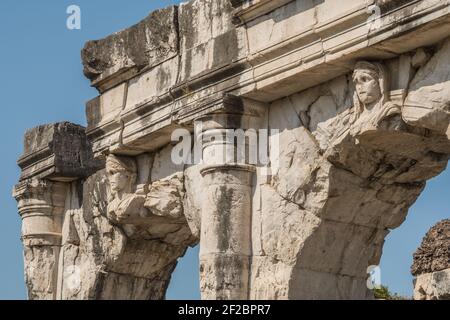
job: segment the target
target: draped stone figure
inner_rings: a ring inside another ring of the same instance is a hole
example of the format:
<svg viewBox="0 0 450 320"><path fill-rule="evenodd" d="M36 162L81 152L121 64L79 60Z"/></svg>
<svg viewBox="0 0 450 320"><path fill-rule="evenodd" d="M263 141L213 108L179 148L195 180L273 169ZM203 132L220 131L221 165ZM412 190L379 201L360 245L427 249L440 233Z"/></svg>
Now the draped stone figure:
<svg viewBox="0 0 450 320"><path fill-rule="evenodd" d="M145 194L137 194L133 192L134 185L136 181L137 171L137 167L134 159L116 156L114 155L109 155L106 162L106 168L111 191L111 197L108 206L108 216L113 222L120 223L128 222L134 218L147 216L148 212L143 206L145 201Z"/></svg>
<svg viewBox="0 0 450 320"><path fill-rule="evenodd" d="M352 125L352 133L356 134L364 131L377 129L383 120L395 114L401 114L401 107L391 102L389 95L388 77L385 68L381 63L375 62L360 61L356 63L352 78L355 86L354 103Z"/></svg>

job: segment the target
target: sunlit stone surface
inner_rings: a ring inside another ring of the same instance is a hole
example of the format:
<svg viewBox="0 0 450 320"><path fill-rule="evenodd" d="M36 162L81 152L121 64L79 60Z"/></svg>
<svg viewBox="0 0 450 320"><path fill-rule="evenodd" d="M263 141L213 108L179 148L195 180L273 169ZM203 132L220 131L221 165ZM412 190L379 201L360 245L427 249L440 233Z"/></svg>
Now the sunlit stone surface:
<svg viewBox="0 0 450 320"><path fill-rule="evenodd" d="M154 12L136 25L102 40L87 42L82 52L84 72L101 95L87 103L87 129L66 123L37 127L26 134L24 156L18 161L24 173L14 191L22 218L26 281L30 299L163 299L173 271L188 247L200 244L200 286L203 299L370 299L374 297L367 287L367 267L379 264L385 236L404 221L409 209L422 191L427 181L445 170L450 154L450 1L374 0L339 1L233 0L195 0ZM378 6L381 16L373 15L372 5Z"/></svg>

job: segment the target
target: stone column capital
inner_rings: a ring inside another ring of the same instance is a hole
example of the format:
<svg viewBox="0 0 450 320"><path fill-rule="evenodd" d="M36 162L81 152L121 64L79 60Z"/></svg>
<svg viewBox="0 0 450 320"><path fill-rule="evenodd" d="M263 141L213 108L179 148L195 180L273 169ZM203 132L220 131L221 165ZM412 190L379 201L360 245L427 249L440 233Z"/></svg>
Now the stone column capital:
<svg viewBox="0 0 450 320"><path fill-rule="evenodd" d="M13 197L18 201L19 212L21 216L28 214L28 206L27 201L34 200L43 203L48 203L48 208L60 207L64 207L64 197L58 197L61 191L65 191L64 183L51 181L44 179L37 179L35 178L22 181L13 188ZM53 209L47 213L52 213Z"/></svg>
<svg viewBox="0 0 450 320"><path fill-rule="evenodd" d="M223 94L219 98L206 103L210 106L207 109L211 112L203 114L200 114L193 120L202 123L202 132L215 129L244 129L259 128L261 125L260 121L265 112L263 104L253 100L244 98L229 94Z"/></svg>
<svg viewBox="0 0 450 320"><path fill-rule="evenodd" d="M22 237L26 246L35 245L60 245L65 200L69 182L83 178L93 173L101 166L100 162L93 159L92 152L83 127L67 122L49 124L36 127L27 131L24 138L24 154L18 159L18 164L22 170L19 182L14 188L13 195L18 203L19 213L23 220L22 231Z"/></svg>
<svg viewBox="0 0 450 320"><path fill-rule="evenodd" d="M67 122L49 124L36 127L27 131L24 140L24 154L18 159L18 164L22 170L19 182L13 189L13 196L17 200L19 213L22 219L22 241L24 246L25 274L27 281L29 299L55 299L57 295L58 272L60 271L60 250L62 245L63 227L66 211L66 200L71 183L80 179L86 178L100 168L102 164L93 158L92 151L83 127ZM40 276L36 276L38 271Z"/></svg>
<svg viewBox="0 0 450 320"><path fill-rule="evenodd" d="M21 182L13 188L13 195L18 203L18 210L23 222L22 227L22 239L25 246L59 245L61 241L61 233L63 217L67 187L67 183L49 181L44 179L30 179Z"/></svg>

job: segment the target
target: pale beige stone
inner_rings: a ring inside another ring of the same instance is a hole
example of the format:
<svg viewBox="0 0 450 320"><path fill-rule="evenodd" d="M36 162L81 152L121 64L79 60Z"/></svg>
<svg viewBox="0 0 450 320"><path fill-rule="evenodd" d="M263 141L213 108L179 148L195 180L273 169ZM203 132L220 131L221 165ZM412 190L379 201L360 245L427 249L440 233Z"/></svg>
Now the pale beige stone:
<svg viewBox="0 0 450 320"><path fill-rule="evenodd" d="M83 52L85 72L101 95L87 105L88 129L66 124L36 128L26 134L25 153L18 162L23 170L20 184L14 190L23 222L26 279L31 299L163 299L176 264L190 246L200 245L200 284L202 299L373 299L367 284L367 267L379 264L385 237L405 220L409 209L422 192L426 182L444 170L450 157L449 102L450 9L448 0L405 1L283 1L195 0L155 12L136 26L99 41L88 43ZM448 290L447 270L417 276L416 298L443 298ZM174 163L172 155L176 141L170 141L174 129L183 129L192 142L204 142L192 150L202 154L203 163ZM240 148L258 145L270 163L254 162ZM383 11L378 27L364 23L371 17L367 5L378 4ZM249 134L239 145L232 134L237 130L266 130L261 137ZM203 129L197 132L196 121L202 121Z"/></svg>
<svg viewBox="0 0 450 320"><path fill-rule="evenodd" d="M422 274L415 279L414 300L450 300L450 269L435 272Z"/></svg>

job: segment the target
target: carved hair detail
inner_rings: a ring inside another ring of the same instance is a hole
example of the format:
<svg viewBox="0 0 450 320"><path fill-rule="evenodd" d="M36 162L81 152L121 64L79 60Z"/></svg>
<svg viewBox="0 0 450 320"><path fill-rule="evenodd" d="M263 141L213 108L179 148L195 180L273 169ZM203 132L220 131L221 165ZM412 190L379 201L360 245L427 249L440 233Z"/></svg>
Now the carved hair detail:
<svg viewBox="0 0 450 320"><path fill-rule="evenodd" d="M137 173L137 167L135 162L134 159L112 155L108 155L106 162L106 167L108 171L119 172L128 172L128 173L136 175Z"/></svg>
<svg viewBox="0 0 450 320"><path fill-rule="evenodd" d="M381 94L381 98L377 103L383 105L389 101L389 86L387 74L386 70L383 64L378 62L360 61L355 64L355 66L352 78L355 84L357 73L363 72L368 74L378 81L379 86ZM354 118L352 122L356 121L364 111L364 105L360 100L356 91L355 91L353 100L354 102L355 113Z"/></svg>
<svg viewBox="0 0 450 320"><path fill-rule="evenodd" d="M127 174L129 180L127 184L126 190L128 190L124 192L131 192L136 181L137 175L137 165L134 159L132 158L113 155L108 155L106 162L106 167L107 175L112 175L116 173L123 173Z"/></svg>

